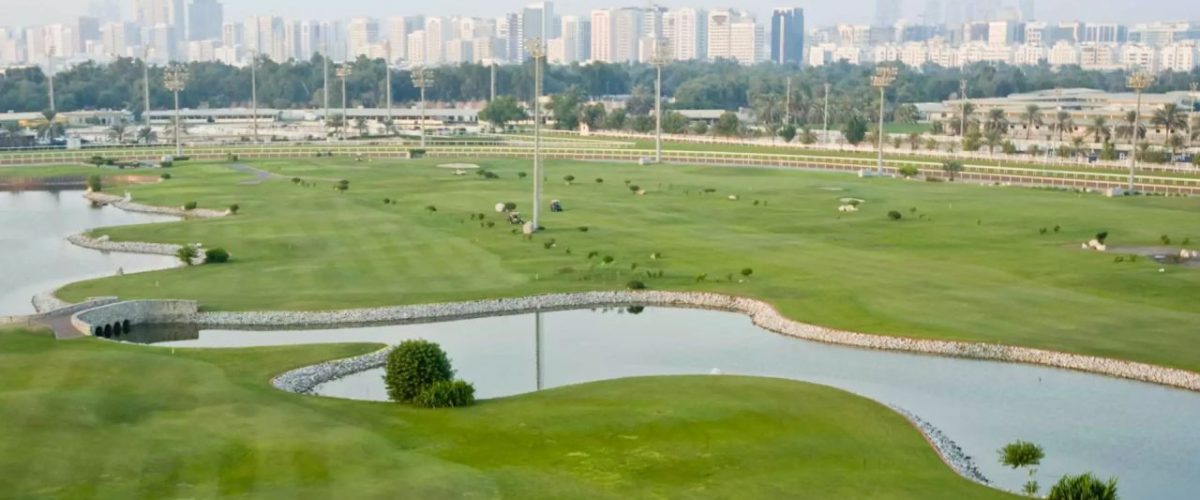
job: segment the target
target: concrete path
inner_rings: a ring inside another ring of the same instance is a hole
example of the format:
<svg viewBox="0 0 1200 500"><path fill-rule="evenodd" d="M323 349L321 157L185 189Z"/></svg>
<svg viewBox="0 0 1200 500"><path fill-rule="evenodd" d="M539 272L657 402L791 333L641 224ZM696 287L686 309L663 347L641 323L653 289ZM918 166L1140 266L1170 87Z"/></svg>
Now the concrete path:
<svg viewBox="0 0 1200 500"><path fill-rule="evenodd" d="M264 182L275 175L270 172L251 167L247 165L238 163L233 164L229 165L231 169L240 172L254 175L254 179L247 180L238 183L242 185L256 185Z"/></svg>

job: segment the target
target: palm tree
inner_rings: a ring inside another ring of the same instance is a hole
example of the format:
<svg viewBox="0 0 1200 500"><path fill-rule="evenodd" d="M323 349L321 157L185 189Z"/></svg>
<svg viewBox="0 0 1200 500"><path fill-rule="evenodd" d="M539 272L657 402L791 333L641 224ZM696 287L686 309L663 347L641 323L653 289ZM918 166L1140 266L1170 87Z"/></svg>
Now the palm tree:
<svg viewBox="0 0 1200 500"><path fill-rule="evenodd" d="M921 141L921 134L917 132L912 132L908 134L908 141L911 150L917 150L920 145Z"/></svg>
<svg viewBox="0 0 1200 500"><path fill-rule="evenodd" d="M955 131L959 135L965 135L966 132L962 126L964 114L968 130L971 124L974 120L973 116L976 110L974 103L968 102L954 110L957 112L952 117L948 128Z"/></svg>
<svg viewBox="0 0 1200 500"><path fill-rule="evenodd" d="M355 127L357 131L359 136L367 135L365 134L370 130L365 117L356 117L355 120Z"/></svg>
<svg viewBox="0 0 1200 500"><path fill-rule="evenodd" d="M1008 129L1010 124L1003 109L998 108L994 108L989 111L987 120L985 124L985 130L989 132L997 132L1000 134L1004 134Z"/></svg>
<svg viewBox="0 0 1200 500"><path fill-rule="evenodd" d="M382 121L386 135L395 135L399 132L395 122L394 118L386 118Z"/></svg>
<svg viewBox="0 0 1200 500"><path fill-rule="evenodd" d="M754 100L755 113L760 123L768 126L776 123L782 107L780 101L779 96L773 93L764 93L756 96Z"/></svg>
<svg viewBox="0 0 1200 500"><path fill-rule="evenodd" d="M1029 140L1032 130L1035 126L1039 126L1043 124L1042 112L1037 104L1029 104L1026 108L1025 112L1022 113L1021 118L1026 127L1026 139Z"/></svg>
<svg viewBox="0 0 1200 500"><path fill-rule="evenodd" d="M1058 130L1059 139L1060 143L1063 139L1064 134L1068 128L1073 130L1075 127L1075 123L1068 112L1059 110L1056 115L1056 122Z"/></svg>
<svg viewBox="0 0 1200 500"><path fill-rule="evenodd" d="M1144 124L1140 123L1135 123L1138 117L1136 111L1129 111L1124 116L1122 120L1122 124L1116 128L1117 136L1121 138L1135 138L1135 129L1137 139L1144 138L1146 134L1146 130Z"/></svg>
<svg viewBox="0 0 1200 500"><path fill-rule="evenodd" d="M986 146L988 146L989 154L993 154L995 147L999 146L1003 141L1003 137L1002 132L998 129L987 130L984 136Z"/></svg>
<svg viewBox="0 0 1200 500"><path fill-rule="evenodd" d="M1071 141L1071 146L1073 150L1076 155L1081 155L1084 151L1085 138L1080 136L1072 136Z"/></svg>
<svg viewBox="0 0 1200 500"><path fill-rule="evenodd" d="M1005 446L999 450L1000 458L1000 463L1013 469L1024 468L1028 471L1029 479L1024 486L1024 492L1029 496L1035 496L1039 488L1033 477L1036 472L1036 467L1045 456L1042 448L1035 443L1024 441L1016 441Z"/></svg>
<svg viewBox="0 0 1200 500"><path fill-rule="evenodd" d="M1151 122L1153 125L1165 127L1167 142L1176 130L1187 127L1187 117L1183 110L1173 103L1165 105L1154 112Z"/></svg>
<svg viewBox="0 0 1200 500"><path fill-rule="evenodd" d="M157 134L151 127L141 127L136 133L136 142L147 145L157 141Z"/></svg>
<svg viewBox="0 0 1200 500"><path fill-rule="evenodd" d="M127 132L127 124L125 120L119 119L114 122L110 127L109 132L109 136L114 139L115 139L118 144L123 143Z"/></svg>
<svg viewBox="0 0 1200 500"><path fill-rule="evenodd" d="M1116 479L1110 479L1105 482L1088 473L1077 476L1064 475L1051 489L1047 500L1118 500Z"/></svg>
<svg viewBox="0 0 1200 500"><path fill-rule="evenodd" d="M957 173L964 171L964 165L961 161L955 160L947 161L942 163L942 170L948 174L950 181L954 181ZM954 148L952 144L950 148Z"/></svg>
<svg viewBox="0 0 1200 500"><path fill-rule="evenodd" d="M1092 136L1094 140L1093 142L1099 143L1106 142L1111 138L1111 132L1107 118L1103 116L1096 116L1088 127L1088 131Z"/></svg>
<svg viewBox="0 0 1200 500"><path fill-rule="evenodd" d="M49 140L53 138L58 127L55 121L56 120L57 112L53 110L44 110L42 114L45 120L45 124L39 125L38 129L39 135Z"/></svg>
<svg viewBox="0 0 1200 500"><path fill-rule="evenodd" d="M1180 149L1184 147L1186 142L1183 136L1178 134L1174 134L1169 136L1167 140L1167 145L1170 149L1173 155L1177 155Z"/></svg>
<svg viewBox="0 0 1200 500"><path fill-rule="evenodd" d="M896 122L907 124L915 124L919 118L919 111L915 105L910 103L908 104L903 104L896 109L894 118Z"/></svg>

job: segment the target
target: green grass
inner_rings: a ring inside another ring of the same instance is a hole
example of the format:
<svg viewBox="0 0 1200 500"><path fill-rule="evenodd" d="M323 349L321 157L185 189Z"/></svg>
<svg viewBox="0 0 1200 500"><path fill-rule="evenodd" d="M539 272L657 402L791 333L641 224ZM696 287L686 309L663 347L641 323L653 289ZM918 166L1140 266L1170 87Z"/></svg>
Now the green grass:
<svg viewBox="0 0 1200 500"><path fill-rule="evenodd" d="M444 411L293 395L272 389L267 379L286 368L372 350L371 346L318 346L224 350L177 350L116 344L90 339L64 342L30 332L0 331L0 488L8 498L557 498L768 498L979 499L1012 497L961 479L944 466L915 429L900 416L879 404L830 388L782 380L724 376L639 378L581 385L481 403L471 408Z"/></svg>
<svg viewBox="0 0 1200 500"><path fill-rule="evenodd" d="M880 179L859 179L849 175L764 169L679 166L648 167L580 162L549 162L544 200L562 199L567 213L544 213L545 232L530 241L514 233L491 208L498 202L514 201L528 217L531 180L516 177L529 163L515 160L473 160L500 174L499 180L454 176L431 161L363 162L312 159L254 163L284 176L260 185L239 185L248 177L219 164L194 164L173 169L176 178L161 184L130 187L137 201L173 206L192 200L209 209L240 203L242 214L231 218L101 230L115 239L204 244L230 250L232 263L114 277L67 286L61 295L76 300L90 296L198 299L209 310L332 309L623 288L630 279L641 279L652 289L713 291L767 300L794 320L877 334L1001 343L1126 359L1200 371L1200 268L1161 267L1148 259L1114 264L1114 255L1079 251L1079 244L1105 229L1113 246L1155 245L1162 234L1200 246L1200 198L1105 198L1068 192ZM859 214L840 216L836 209L842 196L866 200ZM319 180L314 188L295 185L286 179L297 176ZM349 192L334 192L331 180L350 179ZM624 179L647 189L645 197L631 194ZM755 269L752 278L740 283L736 273L747 266ZM497 225L489 229L469 216L477 212ZM902 211L904 221L888 221L889 210ZM569 174L578 179L569 187L560 179ZM598 262L607 254L616 259L610 266ZM645 271L666 273L662 278L647 278Z"/></svg>

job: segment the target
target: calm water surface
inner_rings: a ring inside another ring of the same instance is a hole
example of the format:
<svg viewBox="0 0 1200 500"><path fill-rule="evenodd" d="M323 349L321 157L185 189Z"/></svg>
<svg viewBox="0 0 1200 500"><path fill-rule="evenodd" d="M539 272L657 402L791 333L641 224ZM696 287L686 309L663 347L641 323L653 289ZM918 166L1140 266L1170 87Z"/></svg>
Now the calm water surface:
<svg viewBox="0 0 1200 500"><path fill-rule="evenodd" d="M22 192L0 191L0 315L32 313L33 309L30 300L36 294L53 290L69 283L91 278L113 275L119 268L128 273L174 266L176 261L172 257L116 253L105 253L78 247L66 241L65 237L94 228L175 220L170 217L131 213L112 208L95 208L82 197L83 191L26 191Z"/></svg>
<svg viewBox="0 0 1200 500"><path fill-rule="evenodd" d="M941 429L975 458L983 473L1002 487L1018 488L1026 476L998 465L995 450L1018 438L1043 444L1047 455L1036 479L1046 487L1064 474L1092 471L1104 477L1118 476L1123 499L1195 499L1200 487L1200 394L1130 381L1049 368L857 349L803 341L760 330L742 315L709 311L649 308L639 315L620 310L541 313L541 334L536 327L539 315L521 315L437 323L310 331L136 331L134 340L172 346L231 347L349 342L397 343L405 339L422 338L438 342L449 352L460 377L474 383L481 397L500 397L578 383L638 375L706 374L715 368L729 374L779 377L830 385L910 410ZM381 370L372 370L323 385L319 390L322 395L367 400L386 400Z"/></svg>

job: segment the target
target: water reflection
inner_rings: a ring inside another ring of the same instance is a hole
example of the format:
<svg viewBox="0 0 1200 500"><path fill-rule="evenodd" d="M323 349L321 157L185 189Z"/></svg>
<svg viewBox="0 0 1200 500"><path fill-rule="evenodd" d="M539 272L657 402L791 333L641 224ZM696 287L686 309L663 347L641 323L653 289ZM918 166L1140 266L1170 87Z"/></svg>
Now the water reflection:
<svg viewBox="0 0 1200 500"><path fill-rule="evenodd" d="M163 337L162 345L216 347L363 342L394 344L406 339L423 338L440 343L452 358L459 377L475 384L481 398L498 397L598 380L641 375L706 374L715 368L729 374L781 377L837 387L910 410L943 430L970 454L989 478L1012 489L1024 483L1023 473L1002 468L995 460L995 450L1015 439L1031 440L1045 446L1048 455L1036 479L1050 485L1063 474L1088 471L1120 478L1124 498L1190 499L1200 486L1200 433L1194 432L1200 417L1200 394L1100 376L1040 367L855 349L802 341L763 331L740 314L649 307L634 315L628 309L584 310L473 319L450 322L307 331L205 331ZM366 372L321 386L322 394L358 399L386 400L381 371Z"/></svg>

